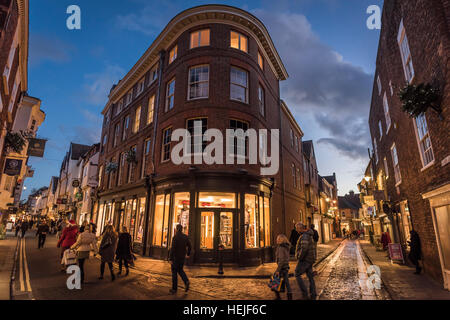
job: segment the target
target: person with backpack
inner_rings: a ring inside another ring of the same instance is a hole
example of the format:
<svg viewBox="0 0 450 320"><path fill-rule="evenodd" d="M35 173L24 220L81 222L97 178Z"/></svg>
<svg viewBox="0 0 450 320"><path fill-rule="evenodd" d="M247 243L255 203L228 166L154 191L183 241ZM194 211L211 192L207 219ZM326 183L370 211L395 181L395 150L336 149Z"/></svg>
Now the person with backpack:
<svg viewBox="0 0 450 320"><path fill-rule="evenodd" d="M287 289L287 299L292 301L292 290L289 281L289 273L290 265L289 267L290 250L291 244L287 238L284 234L280 234L277 238L277 246L275 254L277 266L275 273L280 280L281 278L284 282L282 286ZM274 291L276 295L276 300L281 300L280 292Z"/></svg>
<svg viewBox="0 0 450 320"><path fill-rule="evenodd" d="M300 289L301 289L302 293L304 299L308 299L308 291L304 283L302 278L302 274L306 273L309 280L310 290L310 299L314 301L317 297L313 271L313 265L316 259L316 255L314 249L314 240L313 238L314 232L302 223L297 223L296 227L298 232L300 233L300 237L296 245L296 251L295 256L298 261L297 266L295 270L295 276Z"/></svg>
<svg viewBox="0 0 450 320"><path fill-rule="evenodd" d="M176 233L173 238L169 256L169 260L171 264L172 278L172 288L169 293L174 294L177 292L178 280L177 278L179 273L185 285L185 289L186 293L189 290L190 282L183 269L186 257L189 258L191 251L191 243L187 235L183 234L182 230L183 228L181 224L176 225Z"/></svg>

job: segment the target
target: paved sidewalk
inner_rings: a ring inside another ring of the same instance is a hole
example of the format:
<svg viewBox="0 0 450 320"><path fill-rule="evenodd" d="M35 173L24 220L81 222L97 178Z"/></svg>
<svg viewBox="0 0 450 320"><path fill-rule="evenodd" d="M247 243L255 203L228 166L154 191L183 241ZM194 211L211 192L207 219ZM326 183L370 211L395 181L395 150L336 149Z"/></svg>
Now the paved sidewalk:
<svg viewBox="0 0 450 320"><path fill-rule="evenodd" d="M386 255L386 251L376 251L375 247L365 240L360 242L362 248L370 260L372 264L380 267L382 280L392 299L397 300L450 300L450 292L444 289L441 284L438 283L425 274L417 275L414 274L415 268L406 265L392 264Z"/></svg>
<svg viewBox="0 0 450 320"><path fill-rule="evenodd" d="M211 264L211 266L185 266L185 271L188 277L197 278L250 278L248 279L270 278L270 277L276 269L276 263L266 263L256 267L241 267L230 265L224 265L224 275L218 275L218 264ZM136 255L138 259L135 262L135 269L144 272L169 276L171 275L170 264L166 261L153 259L148 257L144 257ZM337 248L342 241L342 239L335 239L326 244L318 244L318 255L316 263L317 264L321 262ZM296 261L290 261L291 273L295 270L296 265Z"/></svg>
<svg viewBox="0 0 450 320"><path fill-rule="evenodd" d="M6 240L0 240L0 300L10 300L10 287L11 277L14 261L14 256L17 242L17 238L15 237L13 233L7 232Z"/></svg>

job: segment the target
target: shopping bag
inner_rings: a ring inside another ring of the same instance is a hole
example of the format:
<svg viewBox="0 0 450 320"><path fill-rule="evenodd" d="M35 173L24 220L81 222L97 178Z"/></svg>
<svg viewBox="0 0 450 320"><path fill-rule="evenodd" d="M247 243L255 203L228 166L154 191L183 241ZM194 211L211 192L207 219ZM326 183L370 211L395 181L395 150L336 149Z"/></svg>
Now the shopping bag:
<svg viewBox="0 0 450 320"><path fill-rule="evenodd" d="M282 285L282 281L280 277L275 274L273 275L272 275L268 284L269 288L273 290L274 291L280 292L281 287Z"/></svg>
<svg viewBox="0 0 450 320"><path fill-rule="evenodd" d="M70 249L69 249L64 252L62 261L64 265L69 266L69 265L73 265L77 263L77 256L75 251Z"/></svg>

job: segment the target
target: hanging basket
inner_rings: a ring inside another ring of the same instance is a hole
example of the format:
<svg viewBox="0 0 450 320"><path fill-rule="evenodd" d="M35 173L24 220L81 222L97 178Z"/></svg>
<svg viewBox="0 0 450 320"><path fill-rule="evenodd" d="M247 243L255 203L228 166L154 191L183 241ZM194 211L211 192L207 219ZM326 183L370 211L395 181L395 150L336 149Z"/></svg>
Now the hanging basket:
<svg viewBox="0 0 450 320"><path fill-rule="evenodd" d="M26 144L27 135L23 132L22 131L20 132L7 132L6 136L5 137L5 143L4 147L7 152L21 153Z"/></svg>
<svg viewBox="0 0 450 320"><path fill-rule="evenodd" d="M128 150L125 154L126 160L128 163L137 163L137 159L136 152L132 149Z"/></svg>
<svg viewBox="0 0 450 320"><path fill-rule="evenodd" d="M105 167L105 172L108 174L114 172L118 169L118 164L115 162L108 162Z"/></svg>
<svg viewBox="0 0 450 320"><path fill-rule="evenodd" d="M408 114L411 118L416 118L427 111L431 107L438 115L441 120L443 120L442 115L442 110L440 104L440 100L441 96L439 90L428 83L426 84L423 83L416 85L407 84L400 92L399 97L402 102L402 110Z"/></svg>

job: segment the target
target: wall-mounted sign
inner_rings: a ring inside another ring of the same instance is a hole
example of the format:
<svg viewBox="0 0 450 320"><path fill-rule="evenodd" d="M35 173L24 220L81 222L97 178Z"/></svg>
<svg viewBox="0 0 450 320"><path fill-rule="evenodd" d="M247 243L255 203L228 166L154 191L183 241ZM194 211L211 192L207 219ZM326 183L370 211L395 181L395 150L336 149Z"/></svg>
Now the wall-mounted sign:
<svg viewBox="0 0 450 320"><path fill-rule="evenodd" d="M72 182L72 187L77 188L80 186L80 183L78 179L74 179Z"/></svg>
<svg viewBox="0 0 450 320"><path fill-rule="evenodd" d="M33 138L29 138L28 141L29 141L27 153L28 156L41 157L41 159L44 155L46 140L42 139Z"/></svg>
<svg viewBox="0 0 450 320"><path fill-rule="evenodd" d="M22 165L23 160L13 159L6 159L5 164L4 173L8 175L13 176L20 175L20 173Z"/></svg>

